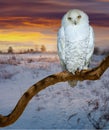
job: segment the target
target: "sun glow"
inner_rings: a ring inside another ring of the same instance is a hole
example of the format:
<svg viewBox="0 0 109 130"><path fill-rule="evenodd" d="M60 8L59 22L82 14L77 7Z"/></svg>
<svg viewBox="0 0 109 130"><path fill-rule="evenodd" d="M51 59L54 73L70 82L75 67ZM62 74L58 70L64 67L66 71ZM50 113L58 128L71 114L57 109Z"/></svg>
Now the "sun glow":
<svg viewBox="0 0 109 130"><path fill-rule="evenodd" d="M0 41L5 41L18 42L24 42L31 41L31 40L35 42L35 41L39 40L39 39L44 37L44 35L40 33L36 32L35 33L31 32L10 32L8 33L4 33L0 34Z"/></svg>
<svg viewBox="0 0 109 130"><path fill-rule="evenodd" d="M13 30L15 31L11 30L5 31L4 30L0 31L0 46L1 50L5 50L6 49L10 46L14 47L15 50L23 49L26 48L24 49L29 48L27 49L31 48L35 48L36 45L39 45L43 44L47 46L48 46L48 51L49 49L49 45L53 43L55 44L56 42L56 35L54 34L42 34L44 33L34 31L36 29L33 29L33 31L25 30L21 31L17 31ZM50 48L53 49L55 48Z"/></svg>
<svg viewBox="0 0 109 130"><path fill-rule="evenodd" d="M8 48L10 46L14 47L15 50L22 49L26 48L24 49L34 48L38 43L38 45L42 45L43 44L47 46L47 50L54 50L54 43L56 47L56 29L58 28L59 24L59 20L53 19L50 20L45 18L46 19L42 18L37 19L35 18L33 19L29 17L0 17L0 23L1 21L0 28L0 50L4 50ZM53 46L53 47L51 46L52 44Z"/></svg>

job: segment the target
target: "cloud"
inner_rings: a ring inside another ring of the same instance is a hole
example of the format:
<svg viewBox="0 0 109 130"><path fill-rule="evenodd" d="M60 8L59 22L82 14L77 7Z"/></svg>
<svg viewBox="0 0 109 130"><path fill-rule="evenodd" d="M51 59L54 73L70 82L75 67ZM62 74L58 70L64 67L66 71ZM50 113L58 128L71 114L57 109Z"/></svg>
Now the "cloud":
<svg viewBox="0 0 109 130"><path fill-rule="evenodd" d="M14 29L19 30L23 28L33 28L34 31L34 27L35 28L37 32L38 31L42 29L46 30L50 30L54 31L58 29L60 27L61 23L62 16L65 14L61 13L56 13L49 15L50 16L44 18L44 17L17 17L0 17L0 28L3 29ZM109 16L108 14L100 13L91 13L89 12L88 14L90 19L90 23L98 26L109 26Z"/></svg>
<svg viewBox="0 0 109 130"><path fill-rule="evenodd" d="M28 30L26 31L30 30L30 32L32 31L36 31L34 32L39 31L45 30L48 31L46 30L52 31L53 34L54 30L58 30L56 29L59 28L61 21L61 19L55 19L51 18L53 19L47 18L39 18L33 17L35 18L29 17L1 17L0 20L0 26L1 30L5 29L4 32L7 28L9 32L9 29L17 30L21 31Z"/></svg>
<svg viewBox="0 0 109 130"><path fill-rule="evenodd" d="M39 0L41 1L33 0L9 0L3 1L5 0L0 0L0 28L15 28L29 26L29 27L48 28L54 28L53 30L59 27L60 21L62 17L69 9L74 8L78 8L83 10L89 14L90 16L91 14L91 22L101 26L101 25L105 26L109 26L109 11L108 6L109 8L109 4L108 0L82 0L82 3L81 0L67 0L69 1L63 0L57 0L53 1L49 0Z"/></svg>
<svg viewBox="0 0 109 130"><path fill-rule="evenodd" d="M109 0L97 0L100 2L107 2L108 4Z"/></svg>
<svg viewBox="0 0 109 130"><path fill-rule="evenodd" d="M109 26L109 15L107 14L100 13L102 14L94 13L95 14L91 13L89 15L90 19L90 23L91 23L98 26Z"/></svg>
<svg viewBox="0 0 109 130"><path fill-rule="evenodd" d="M99 10L100 12L100 8L104 7L104 10L106 5L108 5L109 7L109 2L103 2L103 0L81 0L67 0L69 1L63 0L54 0L56 1L47 0L43 1L45 0L36 1L38 0L19 0L17 1L13 0L9 0L3 1L5 0L0 0L0 7L1 11L0 12L0 16L17 16L38 17L44 17L44 18L49 16L50 15L52 17L59 17L67 11L72 8L76 8L85 9L89 11L91 11L94 7L96 10L94 11ZM106 9L107 13L109 11L107 7ZM94 6L91 6L92 5ZM86 8L83 8L84 7Z"/></svg>

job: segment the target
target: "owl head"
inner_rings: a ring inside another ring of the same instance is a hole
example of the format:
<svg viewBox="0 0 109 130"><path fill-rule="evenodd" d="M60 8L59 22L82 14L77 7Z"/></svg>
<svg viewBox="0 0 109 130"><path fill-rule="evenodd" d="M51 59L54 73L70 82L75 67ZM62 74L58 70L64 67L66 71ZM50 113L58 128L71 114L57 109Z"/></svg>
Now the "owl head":
<svg viewBox="0 0 109 130"><path fill-rule="evenodd" d="M73 9L69 11L63 16L62 23L63 26L71 25L75 27L79 25L89 24L89 19L87 14L80 10L76 9Z"/></svg>

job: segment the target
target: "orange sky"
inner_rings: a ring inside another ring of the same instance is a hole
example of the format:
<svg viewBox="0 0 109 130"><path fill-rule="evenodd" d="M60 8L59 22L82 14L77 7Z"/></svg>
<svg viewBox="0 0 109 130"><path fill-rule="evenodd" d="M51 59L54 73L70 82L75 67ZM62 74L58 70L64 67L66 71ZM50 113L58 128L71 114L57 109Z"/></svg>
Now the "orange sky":
<svg viewBox="0 0 109 130"><path fill-rule="evenodd" d="M103 31L100 31L97 27L96 30L95 30L97 34L96 41L100 42L98 39L100 35L103 38L100 40L104 40L106 43L108 39L109 41L108 35L109 37L109 30L107 30L109 26L109 0L81 0L71 0L65 1L67 0L43 0L38 1L36 0L17 0L19 1L11 0L0 0L0 50L7 50L8 47L11 46L16 50L21 49L35 48L36 44L41 45L43 44L47 46L47 50L56 50L57 35L57 31L60 26L62 17L65 13L67 11L70 9L77 8L84 10L89 16L90 20L90 23L95 26L103 27ZM104 42L100 44L98 45L104 45Z"/></svg>
<svg viewBox="0 0 109 130"><path fill-rule="evenodd" d="M16 25L8 23L5 26L5 28L1 28L0 31L0 47L2 50L6 50L9 46L14 46L12 47L18 50L26 49L31 48L36 48L34 47L38 44L43 45L41 44L46 44L44 45L48 48L49 52L52 48L56 50L56 47L53 45L56 44L56 38L55 27L56 29L59 25L59 20L55 20L42 19L42 18L38 20L45 21L46 24L47 22L47 25L42 23L42 24L35 22L37 23L32 23L28 21L25 20L20 24L16 26ZM20 21L19 20L25 19L25 17L8 17L10 18L4 17L6 18L0 18L1 21L7 20L8 19L13 20L17 21L16 20Z"/></svg>

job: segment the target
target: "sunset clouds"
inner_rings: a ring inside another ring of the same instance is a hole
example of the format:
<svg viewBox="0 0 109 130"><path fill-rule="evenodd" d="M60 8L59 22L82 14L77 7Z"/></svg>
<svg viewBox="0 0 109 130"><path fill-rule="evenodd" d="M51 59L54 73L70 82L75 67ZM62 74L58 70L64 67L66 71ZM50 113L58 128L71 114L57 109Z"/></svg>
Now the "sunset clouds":
<svg viewBox="0 0 109 130"><path fill-rule="evenodd" d="M51 23L52 24L52 22L49 22L53 20L54 23L54 20L60 20L64 14L64 13L70 9L77 8L81 9L88 13L93 24L98 22L101 26L103 24L105 27L105 22L104 25L102 21L100 24L99 20L101 20L108 21L109 24L109 1L109 0L71 0L65 1L67 0L54 0L56 1L50 0L11 0L0 0L0 26L3 25L4 27L8 25L5 24L10 24L10 27L12 23L13 27L15 25L21 26L20 25L24 26L26 22L31 24L32 25L45 24L45 26Z"/></svg>
<svg viewBox="0 0 109 130"><path fill-rule="evenodd" d="M90 23L94 25L108 27L109 25L109 0L58 0L10 0L0 0L0 47L4 48L8 44L15 47L19 45L19 49L21 46L24 47L27 45L26 47L34 47L34 45L39 44L44 44L48 45L53 43L56 44L56 35L57 31L60 26L61 19L62 17L65 13L66 12L71 9L76 8L80 9L84 11L89 14L90 19Z"/></svg>

